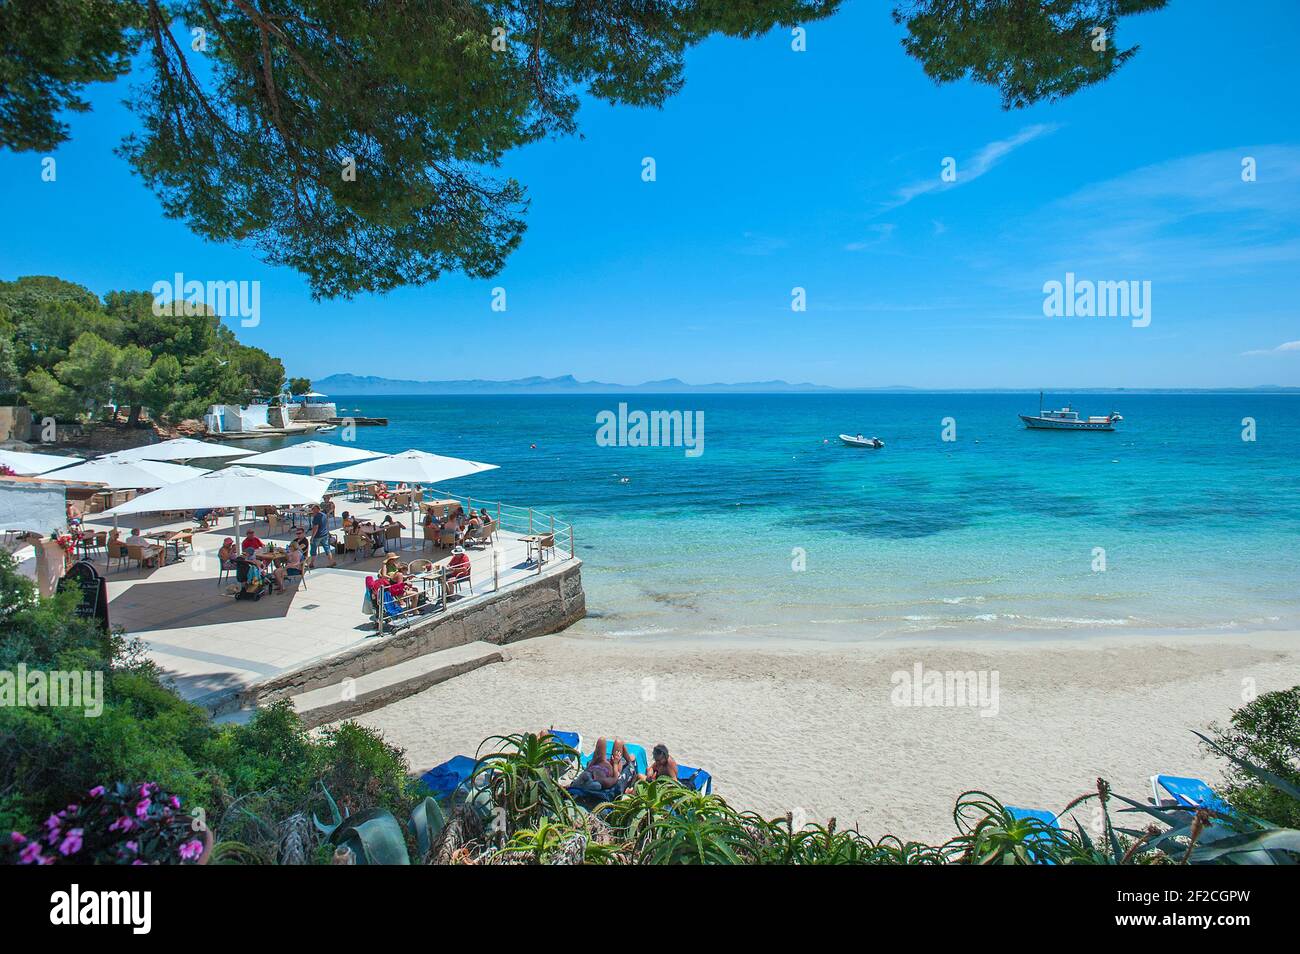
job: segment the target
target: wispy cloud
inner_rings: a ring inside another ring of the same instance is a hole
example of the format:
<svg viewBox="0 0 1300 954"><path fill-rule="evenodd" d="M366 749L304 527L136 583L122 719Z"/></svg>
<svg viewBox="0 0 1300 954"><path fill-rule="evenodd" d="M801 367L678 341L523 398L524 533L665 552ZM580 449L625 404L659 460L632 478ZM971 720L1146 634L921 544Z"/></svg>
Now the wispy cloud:
<svg viewBox="0 0 1300 954"><path fill-rule="evenodd" d="M885 210L901 207L916 198L931 192L949 190L974 181L986 174L1011 153L1022 146L1054 131L1060 127L1056 124L1036 124L1024 128L1013 136L1006 139L989 142L973 155L956 163L956 178L952 181L944 181L937 170L933 177L917 181L898 190L892 200L885 205Z"/></svg>
<svg viewBox="0 0 1300 954"><path fill-rule="evenodd" d="M1241 353L1245 356L1264 355L1270 355L1286 353L1300 353L1300 340L1283 343L1274 348L1269 349L1249 350Z"/></svg>
<svg viewBox="0 0 1300 954"><path fill-rule="evenodd" d="M896 225L892 223L880 223L868 227L873 234L873 237L848 243L843 247L847 251L854 252L866 250L888 240L895 233Z"/></svg>
<svg viewBox="0 0 1300 954"><path fill-rule="evenodd" d="M740 254L762 256L772 254L788 247L789 243L786 239L750 231L742 232L742 242L736 249Z"/></svg>

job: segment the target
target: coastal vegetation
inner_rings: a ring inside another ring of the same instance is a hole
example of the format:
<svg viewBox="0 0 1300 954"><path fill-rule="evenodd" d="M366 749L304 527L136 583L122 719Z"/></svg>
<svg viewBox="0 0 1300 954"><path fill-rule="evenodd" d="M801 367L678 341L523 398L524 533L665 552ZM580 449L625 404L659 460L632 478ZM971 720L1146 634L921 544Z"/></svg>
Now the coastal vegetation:
<svg viewBox="0 0 1300 954"><path fill-rule="evenodd" d="M202 309L165 309L175 314L155 314L153 294L143 291L113 291L101 298L82 286L53 277L33 276L0 283L0 391L24 400L38 417L48 416L66 422L116 420L120 410L128 427L138 424L146 412L155 421L173 422L201 416L212 403L242 403L252 394L277 395L286 379L282 362L262 350L243 345L220 319Z"/></svg>
<svg viewBox="0 0 1300 954"><path fill-rule="evenodd" d="M841 0L604 0L600 3L463 0L433 4L356 4L287 0L257 6L232 0L16 0L0 5L0 76L0 147L48 153L70 137L64 113L88 110L85 87L132 75L130 105L139 127L125 136L118 151L159 198L164 211L212 241L249 243L270 263L299 270L317 297L347 296L432 281L448 270L479 278L497 274L524 236L527 195L521 182L492 173L508 151L539 140L578 132L579 92L613 104L660 107L684 86L686 51L713 35L752 38L779 26L792 31L791 48L807 49L806 27L835 13ZM1061 98L1109 77L1136 53L1116 40L1120 18L1162 7L1168 0L909 0L892 12L906 31L902 47L940 84L966 78L998 88L1005 109Z"/></svg>
<svg viewBox="0 0 1300 954"><path fill-rule="evenodd" d="M966 792L954 804L952 838L936 845L837 825L800 825L792 815L769 819L670 780L640 781L613 802L580 804L563 785L579 754L552 736L527 733L486 738L469 781L453 797L439 800L411 773L402 753L373 731L352 722L309 732L286 701L262 710L246 725L214 725L203 710L177 697L132 640L79 619L70 593L41 599L7 554L0 554L0 669L105 671L103 712L95 718L58 706L0 706L0 858L12 862L309 864L313 863L634 864L1145 864L1294 863L1300 860L1300 775L1295 754L1300 751L1299 688L1260 695L1203 738L1208 750L1229 760L1228 811L1161 807L1116 792L1101 778L1060 811L1060 826L1012 812L990 793Z"/></svg>

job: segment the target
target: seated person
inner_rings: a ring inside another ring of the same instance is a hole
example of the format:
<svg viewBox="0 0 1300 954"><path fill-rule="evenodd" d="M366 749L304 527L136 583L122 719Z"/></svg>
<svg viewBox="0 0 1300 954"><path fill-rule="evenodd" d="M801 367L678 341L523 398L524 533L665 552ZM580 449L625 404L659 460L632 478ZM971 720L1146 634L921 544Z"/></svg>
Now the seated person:
<svg viewBox="0 0 1300 954"><path fill-rule="evenodd" d="M618 739L607 755L607 741L603 737L597 740L591 759L586 767L577 777L570 787L587 793L608 795L614 797L620 795L639 778L635 761L627 751L625 743Z"/></svg>
<svg viewBox="0 0 1300 954"><path fill-rule="evenodd" d="M227 570L234 569L236 560L239 556L239 552L235 546L233 538L226 537L218 553L221 568Z"/></svg>
<svg viewBox="0 0 1300 954"><path fill-rule="evenodd" d="M451 558L447 566L447 579L450 581L467 580L471 573L471 560L463 547L458 546L453 549Z"/></svg>
<svg viewBox="0 0 1300 954"><path fill-rule="evenodd" d="M388 593L396 599L405 609L414 606L419 590L407 583L403 572L399 569L390 577L385 585Z"/></svg>
<svg viewBox="0 0 1300 954"><path fill-rule="evenodd" d="M141 547L145 555L144 566L155 566L162 552L162 547L154 544L140 534L139 529L132 529L131 533L124 541L125 545Z"/></svg>
<svg viewBox="0 0 1300 954"><path fill-rule="evenodd" d="M344 511L342 517L341 528L346 532L353 530L354 522L349 512Z"/></svg>
<svg viewBox="0 0 1300 954"><path fill-rule="evenodd" d="M336 516L336 508L333 498L324 498L320 506L321 511L329 518L332 519Z"/></svg>
<svg viewBox="0 0 1300 954"><path fill-rule="evenodd" d="M385 558L378 572L379 578L384 581L391 580L394 575L399 572L400 566L397 553L390 553Z"/></svg>
<svg viewBox="0 0 1300 954"><path fill-rule="evenodd" d="M667 748L664 744L660 743L654 746L652 752L652 761L646 772L646 778L653 780L661 777L665 777L676 781L678 778L678 764L670 755Z"/></svg>
<svg viewBox="0 0 1300 954"><path fill-rule="evenodd" d="M305 541L295 541L288 548L283 573L284 577L301 577L306 560L307 548Z"/></svg>
<svg viewBox="0 0 1300 954"><path fill-rule="evenodd" d="M251 527L247 533L240 546L241 551L246 554L250 552L255 552L262 549L264 544Z"/></svg>
<svg viewBox="0 0 1300 954"><path fill-rule="evenodd" d="M439 525L438 521L432 509L426 510L422 522L423 526L438 529Z"/></svg>
<svg viewBox="0 0 1300 954"><path fill-rule="evenodd" d="M388 499L390 495L386 484L381 483L374 485L372 493L374 499L378 502L382 502Z"/></svg>
<svg viewBox="0 0 1300 954"><path fill-rule="evenodd" d="M485 524L490 523L492 519L486 508L480 508L479 515L481 522Z"/></svg>

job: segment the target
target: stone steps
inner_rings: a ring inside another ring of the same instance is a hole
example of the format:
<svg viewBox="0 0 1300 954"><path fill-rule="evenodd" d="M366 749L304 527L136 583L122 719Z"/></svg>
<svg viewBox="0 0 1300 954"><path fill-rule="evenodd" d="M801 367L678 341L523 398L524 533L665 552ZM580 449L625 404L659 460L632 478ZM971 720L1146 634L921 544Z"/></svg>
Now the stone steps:
<svg viewBox="0 0 1300 954"><path fill-rule="evenodd" d="M482 641L474 641L423 655L335 683L289 696L297 712L309 728L352 717L377 709L430 687L483 666L504 661L507 657L500 646ZM247 707L217 716L213 721L219 724L246 724L256 709Z"/></svg>

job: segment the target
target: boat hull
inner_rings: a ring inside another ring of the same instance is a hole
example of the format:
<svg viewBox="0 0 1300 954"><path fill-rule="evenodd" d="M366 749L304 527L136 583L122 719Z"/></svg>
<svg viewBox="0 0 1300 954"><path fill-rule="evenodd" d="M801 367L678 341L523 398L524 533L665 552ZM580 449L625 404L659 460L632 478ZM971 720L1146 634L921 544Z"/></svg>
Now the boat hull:
<svg viewBox="0 0 1300 954"><path fill-rule="evenodd" d="M883 442L876 438L867 438L859 440L855 437L841 434L840 438L846 446L874 449L878 449L884 446Z"/></svg>
<svg viewBox="0 0 1300 954"><path fill-rule="evenodd" d="M1018 415L1028 428L1039 429L1068 430L1108 431L1115 431L1114 422L1064 421L1027 415Z"/></svg>

